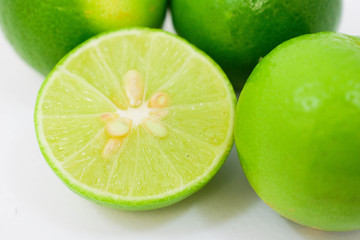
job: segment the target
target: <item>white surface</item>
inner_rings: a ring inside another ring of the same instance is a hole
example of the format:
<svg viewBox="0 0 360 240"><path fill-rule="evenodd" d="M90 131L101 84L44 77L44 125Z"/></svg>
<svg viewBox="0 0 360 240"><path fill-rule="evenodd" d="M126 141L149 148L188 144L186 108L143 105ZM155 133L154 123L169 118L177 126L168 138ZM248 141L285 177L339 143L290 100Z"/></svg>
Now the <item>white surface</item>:
<svg viewBox="0 0 360 240"><path fill-rule="evenodd" d="M293 239L360 239L360 232L338 233L330 233L313 230L293 223L282 218L259 199L249 185L242 171L234 149L222 169L205 188L193 196L168 208L145 212L129 212L114 210L94 204L77 196L64 186L47 165L40 152L35 137L33 122L33 110L38 89L44 78L22 62L0 32L0 147L0 239L115 239L204 239ZM344 0L344 13L340 31L349 34L360 35L360 0ZM169 30L173 29L169 17L164 27Z"/></svg>

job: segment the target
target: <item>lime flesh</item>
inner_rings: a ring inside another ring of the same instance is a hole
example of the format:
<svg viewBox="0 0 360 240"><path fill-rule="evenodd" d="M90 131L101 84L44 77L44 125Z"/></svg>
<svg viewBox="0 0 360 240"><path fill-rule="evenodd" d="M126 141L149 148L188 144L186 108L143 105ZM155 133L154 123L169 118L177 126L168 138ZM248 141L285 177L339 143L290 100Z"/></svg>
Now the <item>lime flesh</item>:
<svg viewBox="0 0 360 240"><path fill-rule="evenodd" d="M143 29L129 29L98 36L82 45L63 59L46 79L38 95L35 113L35 126L40 147L44 156L57 175L73 190L83 196L104 205L128 209L151 209L165 206L178 201L195 192L208 182L221 166L231 148L233 141L232 135L235 109L235 96L230 83L220 68L205 55L181 39L162 31Z"/></svg>

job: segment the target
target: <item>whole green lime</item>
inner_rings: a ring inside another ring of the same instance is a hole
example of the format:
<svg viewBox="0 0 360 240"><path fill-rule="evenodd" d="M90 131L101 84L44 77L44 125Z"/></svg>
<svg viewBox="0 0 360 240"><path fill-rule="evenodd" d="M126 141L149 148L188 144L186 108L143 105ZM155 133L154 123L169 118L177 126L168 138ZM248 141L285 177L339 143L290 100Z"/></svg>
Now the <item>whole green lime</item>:
<svg viewBox="0 0 360 240"><path fill-rule="evenodd" d="M83 41L99 33L120 28L133 26L158 27L162 25L165 15L167 0L84 0L33 0L29 1L19 0L0 0L0 24L7 38L21 57L32 66L43 74L47 74L64 55Z"/></svg>
<svg viewBox="0 0 360 240"><path fill-rule="evenodd" d="M175 28L178 33L206 52L216 60L228 74L235 88L240 89L258 61L280 43L293 37L308 33L335 30L339 22L341 10L341 0L328 0L324 1L314 0L195 0L171 0L171 7Z"/></svg>
<svg viewBox="0 0 360 240"><path fill-rule="evenodd" d="M236 115L235 138L240 160L250 183L259 196L270 206L283 216L301 224L324 230L339 231L360 229L360 38L335 33L325 32L301 36L283 43L263 59L255 69L246 83L240 97Z"/></svg>

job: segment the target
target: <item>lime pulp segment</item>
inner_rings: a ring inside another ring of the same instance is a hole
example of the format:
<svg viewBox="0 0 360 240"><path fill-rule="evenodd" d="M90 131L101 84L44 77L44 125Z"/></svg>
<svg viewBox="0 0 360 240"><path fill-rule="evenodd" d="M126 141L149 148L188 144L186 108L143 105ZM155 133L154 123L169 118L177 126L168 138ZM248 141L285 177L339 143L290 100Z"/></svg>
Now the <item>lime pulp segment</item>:
<svg viewBox="0 0 360 240"><path fill-rule="evenodd" d="M130 29L101 35L82 45L63 59L46 79L39 93L35 113L35 124L39 144L45 157L58 176L72 189L81 195L105 205L130 209L147 209L165 206L182 199L196 191L209 181L222 164L232 146L233 140L232 134L234 121L235 95L229 82L216 64L202 53L181 39L158 30L138 29Z"/></svg>

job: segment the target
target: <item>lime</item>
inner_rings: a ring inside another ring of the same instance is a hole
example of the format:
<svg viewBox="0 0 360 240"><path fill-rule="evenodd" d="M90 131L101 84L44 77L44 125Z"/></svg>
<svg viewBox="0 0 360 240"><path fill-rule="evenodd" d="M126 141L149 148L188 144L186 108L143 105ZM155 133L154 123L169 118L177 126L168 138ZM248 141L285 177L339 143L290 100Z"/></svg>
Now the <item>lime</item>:
<svg viewBox="0 0 360 240"><path fill-rule="evenodd" d="M306 35L290 40L280 45L262 60L250 76L241 94L237 108L235 132L235 139L241 163L250 183L259 196L270 206L283 216L301 224L324 230L339 231L360 229L360 81L360 38L335 33L325 32Z"/></svg>
<svg viewBox="0 0 360 240"><path fill-rule="evenodd" d="M159 208L177 202L198 190L209 181L222 165L233 144L233 130L236 98L230 83L218 66L204 54L181 39L160 30L129 29L101 35L83 44L64 58L49 75L43 84L38 96L35 113L35 123L37 136L42 153L55 172L68 187L83 196L104 205L121 208L139 210Z"/></svg>
<svg viewBox="0 0 360 240"><path fill-rule="evenodd" d="M29 1L19 0L0 0L0 24L6 36L19 55L28 63L43 74L46 75L64 55L79 44L91 37L99 33L120 28L133 26L154 27L160 27L163 22L166 10L167 0L98 0L33 0Z"/></svg>
<svg viewBox="0 0 360 240"><path fill-rule="evenodd" d="M240 89L258 61L280 43L291 38L307 33L335 30L339 22L341 10L341 0L330 0L324 1L312 0L211 0L171 0L171 7L174 25L178 33L203 50L216 60L229 76L235 88Z"/></svg>

